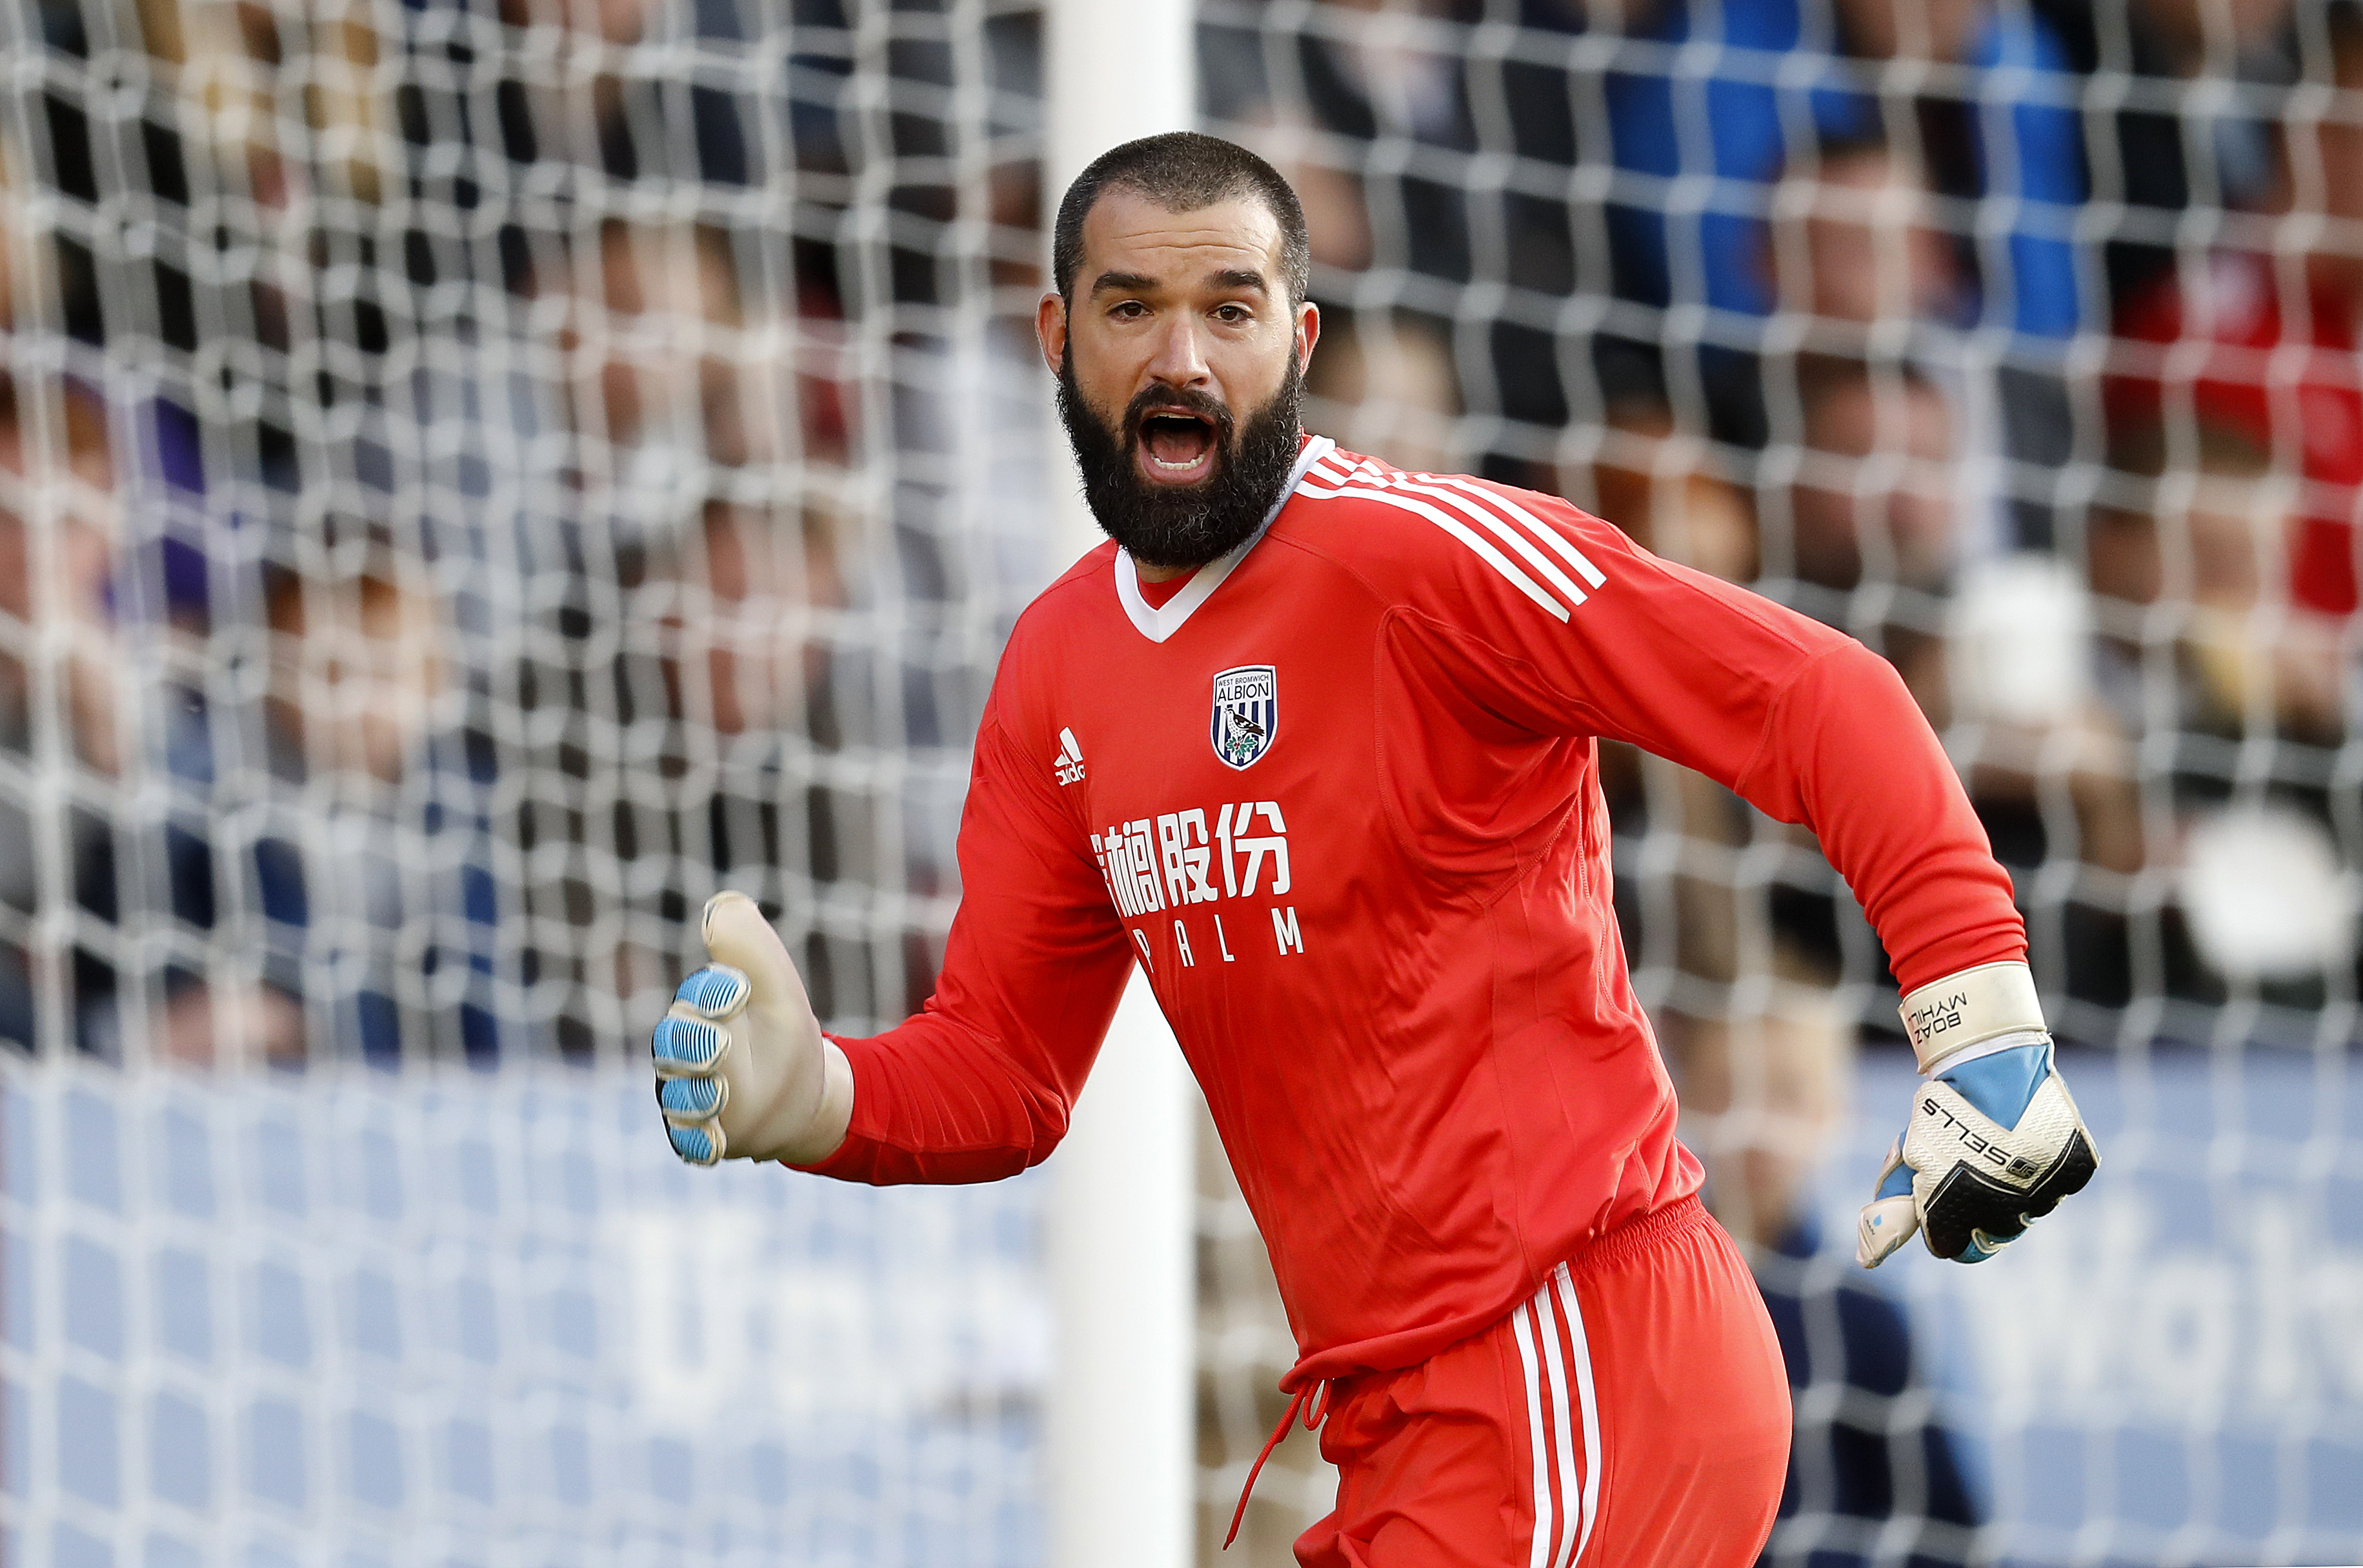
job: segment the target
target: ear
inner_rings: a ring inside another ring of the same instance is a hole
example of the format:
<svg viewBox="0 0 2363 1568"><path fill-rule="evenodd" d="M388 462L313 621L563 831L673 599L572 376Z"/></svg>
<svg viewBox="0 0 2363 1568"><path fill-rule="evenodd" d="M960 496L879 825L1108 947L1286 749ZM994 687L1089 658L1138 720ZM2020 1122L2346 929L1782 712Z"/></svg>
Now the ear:
<svg viewBox="0 0 2363 1568"><path fill-rule="evenodd" d="M1309 301L1298 307L1295 333L1300 372L1308 369L1321 332L1321 320L1318 306Z"/></svg>
<svg viewBox="0 0 2363 1568"><path fill-rule="evenodd" d="M1067 343L1068 318L1065 302L1059 294L1054 291L1044 294L1037 306L1037 328L1038 341L1045 363L1054 375L1060 373Z"/></svg>

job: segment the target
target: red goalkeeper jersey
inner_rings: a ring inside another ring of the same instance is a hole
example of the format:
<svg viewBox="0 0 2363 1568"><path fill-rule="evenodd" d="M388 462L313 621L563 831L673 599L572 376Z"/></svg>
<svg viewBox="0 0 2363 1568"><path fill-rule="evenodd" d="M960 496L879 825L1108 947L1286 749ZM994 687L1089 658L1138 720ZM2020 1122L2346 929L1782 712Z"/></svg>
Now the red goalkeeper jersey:
<svg viewBox="0 0 2363 1568"><path fill-rule="evenodd" d="M1599 739L1622 739L1718 779L1776 818L1811 826L1866 909L1907 989L1971 965L2024 956L2011 890L1938 744L1891 667L1854 641L1736 587L1656 558L1564 501L1462 477L1406 473L1313 439L1267 528L1154 606L1115 545L1095 550L1041 595L1017 622L982 722L959 847L964 891L936 993L921 1014L875 1039L842 1040L857 1084L849 1138L819 1172L878 1184L1006 1177L1044 1159L1059 1140L1132 967L1141 965L1197 1077L1269 1249L1303 1358L1290 1381L1410 1365L1499 1319L1595 1236L1695 1191L1701 1166L1675 1140L1676 1099L1625 969L1613 910L1609 825L1596 774Z"/></svg>

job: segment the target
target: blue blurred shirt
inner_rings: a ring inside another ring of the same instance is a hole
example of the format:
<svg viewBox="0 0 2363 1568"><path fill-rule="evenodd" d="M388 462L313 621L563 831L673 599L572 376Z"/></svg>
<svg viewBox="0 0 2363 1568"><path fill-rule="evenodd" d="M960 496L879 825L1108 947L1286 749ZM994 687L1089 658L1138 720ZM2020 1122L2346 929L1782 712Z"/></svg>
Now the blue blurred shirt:
<svg viewBox="0 0 2363 1568"><path fill-rule="evenodd" d="M1651 206L1613 205L1607 216L1624 291L1649 305L1698 304L1750 316L1769 315L1775 305L1764 266L1768 188L1790 161L1790 133L1825 142L1874 137L1882 129L1878 107L1824 39L1808 38L1800 0L1727 0L1702 11L1721 20L1694 28L1690 0L1675 0L1636 38L1663 46L1709 46L1695 69L1678 62L1672 73L1612 72L1604 86L1614 161L1621 170L1669 179L1688 175L1714 183L1700 192L1673 191ZM1974 150L1983 197L2014 204L2000 257L1981 253L1986 317L2038 338L2068 336L2080 320L2073 252L2066 237L2086 184L2064 48L2047 24L2030 15L1989 17L1965 63L1991 72L1975 113Z"/></svg>

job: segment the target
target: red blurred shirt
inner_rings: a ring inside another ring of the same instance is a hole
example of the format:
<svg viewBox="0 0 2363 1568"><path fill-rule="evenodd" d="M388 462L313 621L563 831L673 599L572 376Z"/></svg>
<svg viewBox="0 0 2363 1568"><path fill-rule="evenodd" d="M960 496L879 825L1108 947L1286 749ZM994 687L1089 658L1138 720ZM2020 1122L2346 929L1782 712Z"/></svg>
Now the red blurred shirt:
<svg viewBox="0 0 2363 1568"><path fill-rule="evenodd" d="M2274 259L2253 252L2225 251L2209 257L2191 291L2172 273L2127 305L2118 324L2118 336L2142 343L2196 347L2147 354L2133 373L2113 376L2108 393L2112 415L2120 419L2191 419L2229 430L2268 454L2279 452L2282 439L2297 457L2308 494L2291 546L2291 599L2300 606L2335 615L2351 614L2358 601L2354 553L2356 508L2363 497L2363 384L2351 306L2319 280L2309 278L2302 328L2286 320Z"/></svg>
<svg viewBox="0 0 2363 1568"><path fill-rule="evenodd" d="M850 1136L822 1173L876 1183L993 1180L1037 1163L1059 1141L1130 970L1141 963L1196 1075L1269 1249L1303 1357L1291 1380L1410 1365L1498 1319L1594 1237L1696 1190L1701 1166L1675 1140L1676 1099L1626 972L1613 910L1609 822L1596 775L1598 738L1630 740L1722 781L1778 818L1812 824L1880 930L1905 987L2025 952L2009 886L1936 739L1892 668L1856 642L1723 582L1659 560L1564 501L1459 477L1407 474L1314 439L1269 530L1153 606L1113 544L1094 550L1038 598L1017 623L982 720L960 845L964 893L936 994L920 1015L876 1039L842 1040L857 1079Z"/></svg>

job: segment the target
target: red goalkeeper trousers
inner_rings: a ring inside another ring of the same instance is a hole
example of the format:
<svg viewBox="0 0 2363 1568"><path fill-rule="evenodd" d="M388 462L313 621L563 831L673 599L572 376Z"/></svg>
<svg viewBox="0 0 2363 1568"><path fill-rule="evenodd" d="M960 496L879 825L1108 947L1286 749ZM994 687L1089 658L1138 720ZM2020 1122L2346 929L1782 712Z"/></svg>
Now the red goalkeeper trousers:
<svg viewBox="0 0 2363 1568"><path fill-rule="evenodd" d="M1310 1568L1748 1568L1773 1525L1792 1429L1789 1386L1778 1342L1756 1284L1727 1235L1692 1197L1618 1229L1566 1265L1505 1320L1410 1369L1334 1379L1327 1387L1320 1449L1341 1473L1337 1509L1298 1539L1294 1555Z"/></svg>

